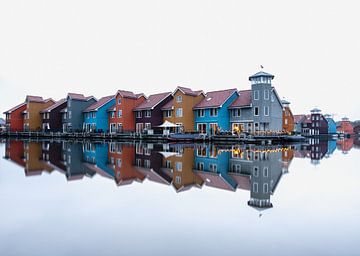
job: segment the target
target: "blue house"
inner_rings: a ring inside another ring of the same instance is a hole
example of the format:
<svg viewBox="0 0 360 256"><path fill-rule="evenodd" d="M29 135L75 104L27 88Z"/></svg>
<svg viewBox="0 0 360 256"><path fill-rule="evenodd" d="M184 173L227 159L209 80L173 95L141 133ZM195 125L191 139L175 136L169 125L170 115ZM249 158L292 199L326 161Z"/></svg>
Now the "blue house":
<svg viewBox="0 0 360 256"><path fill-rule="evenodd" d="M328 123L328 134L336 134L337 132L336 123L330 115L325 115L325 117Z"/></svg>
<svg viewBox="0 0 360 256"><path fill-rule="evenodd" d="M109 145L110 144L106 143L97 144L95 143L88 142L83 145L83 160L84 160L83 164L84 168L88 170L96 173L104 177L112 179L115 177L114 170L109 167L108 158L108 153Z"/></svg>
<svg viewBox="0 0 360 256"><path fill-rule="evenodd" d="M84 122L83 127L86 132L106 132L108 131L109 115L107 111L109 108L115 104L115 97L116 96L112 95L111 96L107 96L102 98L97 102L93 104L86 108L83 112L84 118Z"/></svg>
<svg viewBox="0 0 360 256"><path fill-rule="evenodd" d="M205 98L201 101L193 108L195 116L195 130L202 133L206 133L212 135L219 131L230 131L230 114L228 108L238 97L238 93L237 89L228 89L226 90L208 92Z"/></svg>
<svg viewBox="0 0 360 256"><path fill-rule="evenodd" d="M197 175L201 177L207 186L213 187L225 190L235 191L238 185L238 184L229 174L229 164L230 152L221 152L220 154L216 145L211 145L210 147L202 146L198 147L195 151L194 166L194 171Z"/></svg>

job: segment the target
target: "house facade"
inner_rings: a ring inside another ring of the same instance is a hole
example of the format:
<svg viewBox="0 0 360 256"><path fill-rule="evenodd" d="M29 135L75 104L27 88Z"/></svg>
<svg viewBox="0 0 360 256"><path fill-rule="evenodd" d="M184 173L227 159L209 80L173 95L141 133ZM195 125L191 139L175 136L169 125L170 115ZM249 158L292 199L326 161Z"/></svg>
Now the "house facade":
<svg viewBox="0 0 360 256"><path fill-rule="evenodd" d="M202 133L206 133L210 135L214 135L219 131L230 131L230 114L228 108L237 98L239 95L236 89L229 89L227 90L215 91L206 93L206 97L196 105L193 107L195 119L194 130Z"/></svg>
<svg viewBox="0 0 360 256"><path fill-rule="evenodd" d="M233 132L244 132L255 133L267 131L282 131L282 121L283 107L280 99L274 87L272 87L271 82L275 76L261 71L249 77L251 84L251 90L239 91L239 97L228 107L231 112L230 117L231 128Z"/></svg>
<svg viewBox="0 0 360 256"><path fill-rule="evenodd" d="M321 114L321 110L317 108L315 108L311 110L311 115L306 117L306 118L302 124L302 134L305 135L310 136L327 135L328 133L328 124L326 118Z"/></svg>
<svg viewBox="0 0 360 256"><path fill-rule="evenodd" d="M67 103L67 104L66 108L61 111L62 115L62 131L66 133L67 132L71 132L82 131L83 129L83 111L88 107L98 101L93 96L85 97L83 94L69 93L66 99Z"/></svg>
<svg viewBox="0 0 360 256"><path fill-rule="evenodd" d="M302 134L302 123L307 119L306 115L301 114L299 115L294 115L294 128L295 134Z"/></svg>
<svg viewBox="0 0 360 256"><path fill-rule="evenodd" d="M337 132L337 127L336 123L333 118L329 115L325 115L324 117L326 118L328 125L328 134L336 134Z"/></svg>
<svg viewBox="0 0 360 256"><path fill-rule="evenodd" d="M347 117L344 117L340 122L339 126L337 127L337 131L340 133L351 135L354 134L354 130L352 125L350 121Z"/></svg>
<svg viewBox="0 0 360 256"><path fill-rule="evenodd" d="M24 131L39 131L41 130L42 122L42 118L40 112L44 109L49 107L56 103L55 102L55 101L51 99L46 99L45 101L42 97L36 96L27 96L25 100L26 106L26 110L23 112L24 116Z"/></svg>
<svg viewBox="0 0 360 256"><path fill-rule="evenodd" d="M290 108L290 102L285 100L282 100L283 110L283 130L287 132L288 133L293 133L295 129L294 118L293 114Z"/></svg>
<svg viewBox="0 0 360 256"><path fill-rule="evenodd" d="M42 123L41 127L43 131L57 132L61 132L62 130L62 115L61 111L66 108L67 104L67 103L66 99L62 99L57 102L49 107L42 110L40 113L42 117Z"/></svg>
<svg viewBox="0 0 360 256"><path fill-rule="evenodd" d="M86 108L83 112L83 118L84 122L83 126L85 131L88 132L106 132L109 130L109 126L108 109L115 104L115 97L116 96L112 95L111 96L107 96L102 98L98 101Z"/></svg>
<svg viewBox="0 0 360 256"><path fill-rule="evenodd" d="M5 122L6 120L6 130L12 132L19 132L23 131L24 127L24 117L23 112L26 110L27 106L25 102L24 102L5 112L4 113L6 117Z"/></svg>
<svg viewBox="0 0 360 256"><path fill-rule="evenodd" d="M144 94L135 94L129 91L119 90L115 96L115 105L108 109L109 117L109 133L126 133L135 131L135 116L133 110L147 99Z"/></svg>
<svg viewBox="0 0 360 256"><path fill-rule="evenodd" d="M172 123L177 125L175 132L181 133L182 132L190 132L194 131L195 123L195 117L193 109L197 104L205 98L205 95L203 91L193 91L192 89L184 87L177 87L173 93L172 92L173 99L162 107L163 115L164 118L163 121L168 121Z"/></svg>
<svg viewBox="0 0 360 256"><path fill-rule="evenodd" d="M148 131L159 130L155 128L163 123L163 114L161 108L166 104L170 102L173 98L171 92L164 92L166 93L155 94L151 95L141 104L134 108L136 133L143 133L144 131Z"/></svg>

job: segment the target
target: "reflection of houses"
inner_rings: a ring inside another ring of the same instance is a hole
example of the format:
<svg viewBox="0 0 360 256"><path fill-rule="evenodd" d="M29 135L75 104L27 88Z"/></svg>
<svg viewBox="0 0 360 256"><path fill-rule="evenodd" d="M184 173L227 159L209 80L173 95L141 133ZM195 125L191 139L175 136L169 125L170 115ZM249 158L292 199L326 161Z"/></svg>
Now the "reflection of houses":
<svg viewBox="0 0 360 256"><path fill-rule="evenodd" d="M207 186L213 187L221 189L235 191L238 185L238 183L230 176L229 169L229 152L224 152L220 153L215 145L211 145L207 146L200 146L195 149L194 172L204 181Z"/></svg>
<svg viewBox="0 0 360 256"><path fill-rule="evenodd" d="M311 163L315 165L319 164L321 159L328 155L329 151L328 145L328 140L321 140L317 138L313 138L309 140L309 144L305 145L298 145L295 152L295 157L298 158L309 158L311 159Z"/></svg>
<svg viewBox="0 0 360 256"><path fill-rule="evenodd" d="M330 155L332 155L336 149L337 147L336 142L337 144L336 140L328 140L328 150L326 154L326 157L330 157Z"/></svg>
<svg viewBox="0 0 360 256"><path fill-rule="evenodd" d="M174 151L175 154L163 159L163 164L164 170L172 179L172 184L176 191L176 192L180 192L191 189L192 187L196 187L201 188L204 182L199 175L193 172L194 166L194 152L193 148L183 147L177 147Z"/></svg>
<svg viewBox="0 0 360 256"><path fill-rule="evenodd" d="M9 160L24 168L26 163L25 161L24 154L24 142L22 141L12 140L8 140L6 143L5 156L4 158Z"/></svg>
<svg viewBox="0 0 360 256"><path fill-rule="evenodd" d="M41 174L44 170L50 172L54 169L47 165L44 165L44 162L40 159L42 159L42 152L43 148L41 143L35 142L31 142L25 141L24 144L24 155L26 164L25 165L25 172L26 176L41 175Z"/></svg>
<svg viewBox="0 0 360 256"><path fill-rule="evenodd" d="M354 144L354 138L344 138L346 139L337 140L337 142L336 142L338 150L342 151L342 153L346 154L350 151Z"/></svg>
<svg viewBox="0 0 360 256"><path fill-rule="evenodd" d="M140 172L150 181L166 185L170 185L172 181L171 175L166 168L163 168L163 159L164 157L162 153L160 152L162 149L154 147L152 144L146 145L141 144L137 144L136 147L135 163L136 167L134 168Z"/></svg>
<svg viewBox="0 0 360 256"><path fill-rule="evenodd" d="M111 142L109 146L108 155L108 165L114 172L115 180L117 185L125 185L130 184L134 181L141 182L145 179L145 175L139 171L137 169L134 165L135 159L135 148L133 145L129 145L120 143Z"/></svg>
<svg viewBox="0 0 360 256"><path fill-rule="evenodd" d="M353 130L354 130L354 134L360 135L360 125L356 125Z"/></svg>

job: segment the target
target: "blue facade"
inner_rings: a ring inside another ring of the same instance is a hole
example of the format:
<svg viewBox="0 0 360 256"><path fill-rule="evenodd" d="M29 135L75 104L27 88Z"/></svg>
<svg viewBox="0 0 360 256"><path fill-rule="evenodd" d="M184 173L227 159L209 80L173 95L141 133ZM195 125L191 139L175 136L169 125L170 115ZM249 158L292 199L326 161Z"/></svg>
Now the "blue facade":
<svg viewBox="0 0 360 256"><path fill-rule="evenodd" d="M85 143L84 146L83 156L83 160L88 163L96 165L96 167L100 169L105 172L108 176L110 176L114 177L114 170L109 167L108 164L108 153L109 145L108 143L102 144L89 143Z"/></svg>
<svg viewBox="0 0 360 256"><path fill-rule="evenodd" d="M337 133L336 124L336 123L332 118L328 117L326 119L328 123L328 134L335 134Z"/></svg>
<svg viewBox="0 0 360 256"><path fill-rule="evenodd" d="M228 109L231 103L232 103L238 98L238 93L234 92L220 107L214 108L217 109L217 115L211 115L211 111L214 113L211 107L207 108L199 109L194 110L195 121L195 125L194 130L197 131L202 131L198 124L206 126L206 134L214 134L216 125L220 131L231 131L230 122L230 113Z"/></svg>
<svg viewBox="0 0 360 256"><path fill-rule="evenodd" d="M91 111L83 113L84 117L84 129L88 132L100 131L100 130L104 132L108 132L109 128L109 114L107 111L111 106L115 104L115 98L109 101L96 109L93 111Z"/></svg>

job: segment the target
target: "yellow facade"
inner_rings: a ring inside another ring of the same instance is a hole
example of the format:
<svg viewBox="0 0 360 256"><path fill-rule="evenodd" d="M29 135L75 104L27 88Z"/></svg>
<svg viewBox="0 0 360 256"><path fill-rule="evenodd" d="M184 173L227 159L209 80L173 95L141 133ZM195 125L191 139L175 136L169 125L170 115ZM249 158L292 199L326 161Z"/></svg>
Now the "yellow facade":
<svg viewBox="0 0 360 256"><path fill-rule="evenodd" d="M196 96L186 94L178 89L173 96L174 96L173 103L173 108L172 112L171 117L164 117L164 121L168 121L177 124L181 125L183 127L182 132L191 132L195 130L194 126L196 126L194 122L195 118L194 114L193 107L205 98L205 97L202 93ZM178 115L180 111L183 115Z"/></svg>
<svg viewBox="0 0 360 256"><path fill-rule="evenodd" d="M55 103L52 99L47 101L39 102L35 102L31 101L27 102L27 109L24 118L24 126L25 130L34 131L39 131L41 130L42 120L40 112L41 111L51 106Z"/></svg>

